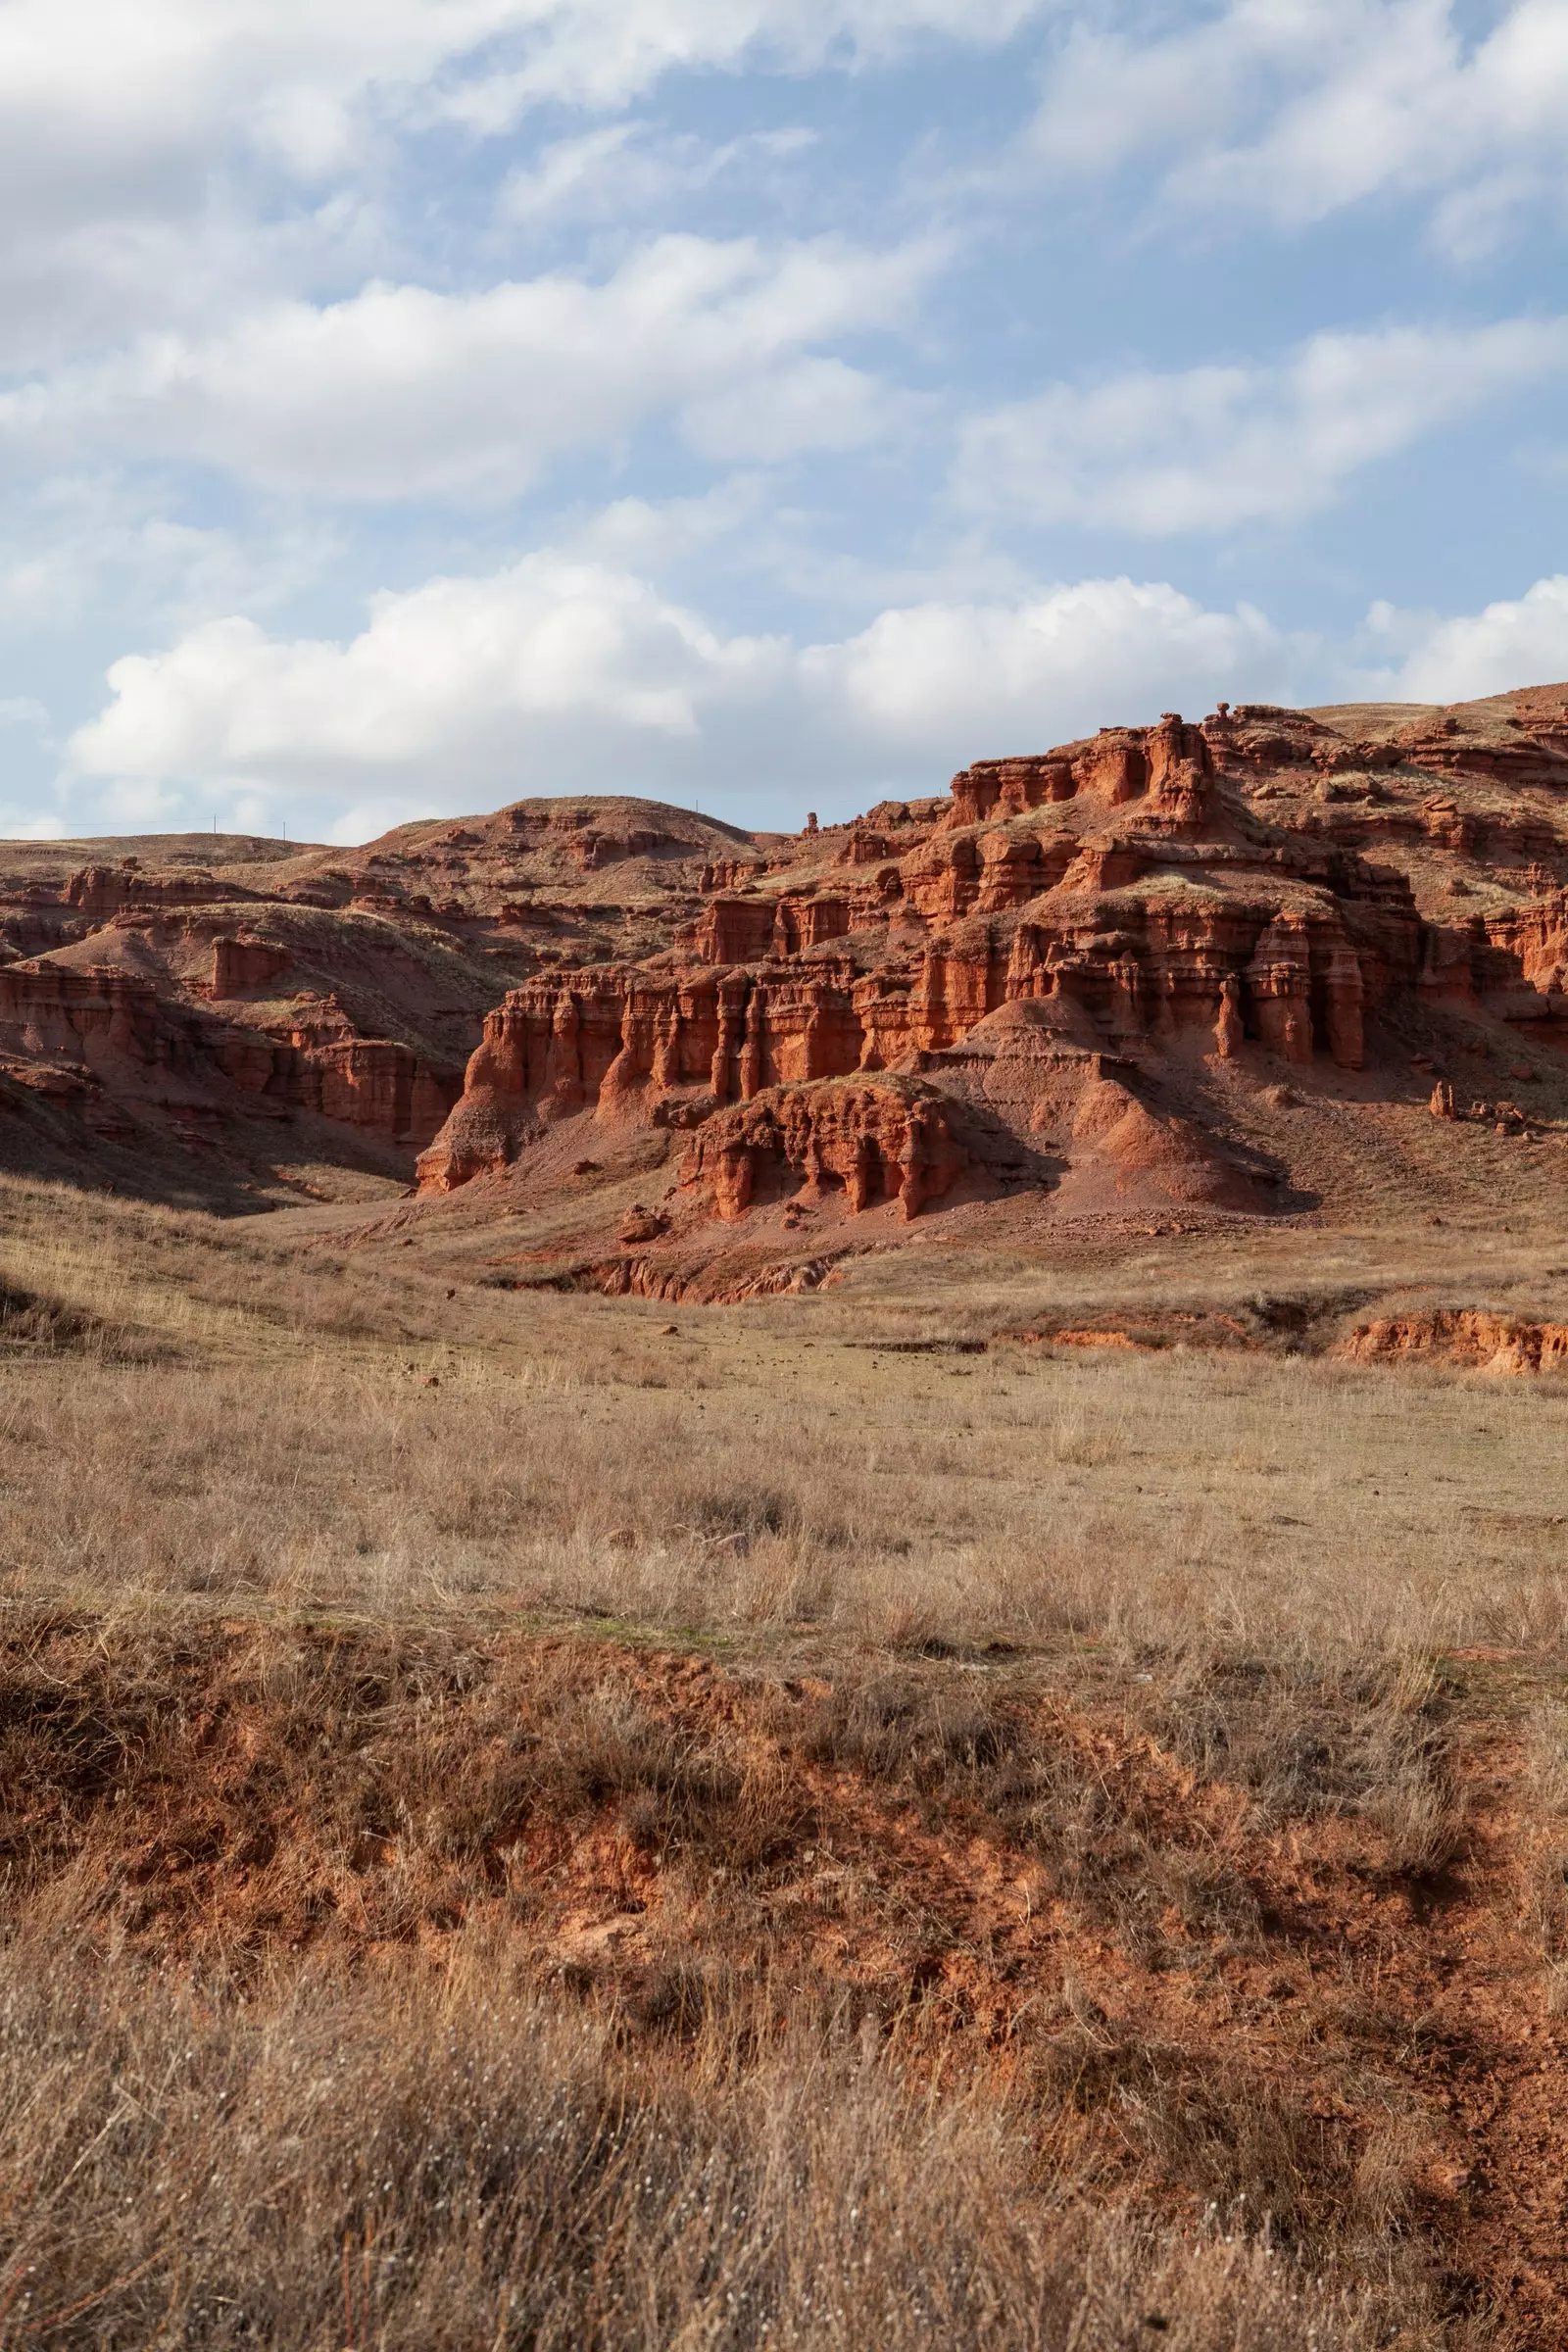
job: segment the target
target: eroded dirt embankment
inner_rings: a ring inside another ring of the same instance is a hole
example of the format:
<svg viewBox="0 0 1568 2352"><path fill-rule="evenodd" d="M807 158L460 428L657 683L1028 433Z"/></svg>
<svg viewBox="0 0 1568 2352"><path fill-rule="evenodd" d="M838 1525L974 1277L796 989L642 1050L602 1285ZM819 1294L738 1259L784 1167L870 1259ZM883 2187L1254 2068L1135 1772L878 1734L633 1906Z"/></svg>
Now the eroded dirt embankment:
<svg viewBox="0 0 1568 2352"><path fill-rule="evenodd" d="M1357 1327L1339 1351L1351 1360L1386 1364L1419 1360L1444 1362L1459 1368L1484 1370L1496 1375L1526 1375L1568 1371L1568 1324L1513 1317L1482 1308L1435 1309L1381 1318Z"/></svg>
<svg viewBox="0 0 1568 2352"><path fill-rule="evenodd" d="M826 1674L745 1668L591 1639L453 1639L241 1623L114 1636L84 1618L13 1617L0 1681L4 1847L14 1916L90 1948L269 1980L302 1966L370 1971L414 1949L439 1967L464 1931L487 1921L538 1984L618 2018L625 2034L679 2037L728 2005L848 2004L873 2036L922 2026L947 2065L990 2068L1027 2103L1044 2164L1108 2198L1131 2186L1189 2215L1216 2205L1326 2261L1397 2269L1403 2303L1440 2319L1508 2301L1521 2344L1559 2345L1568 2323L1559 2267L1568 2131L1554 2087L1560 2053L1540 1918L1553 1848L1526 1796L1519 1740L1491 1721L1475 1691L1494 1667L1313 1674L1241 1658L1177 1669L1008 1657L870 1659Z"/></svg>
<svg viewBox="0 0 1568 2352"><path fill-rule="evenodd" d="M1386 1367L1432 1366L1500 1377L1549 1375L1568 1372L1568 1324L1472 1307L1415 1308L1351 1323L1335 1301L1323 1305L1283 1298L1256 1302L1239 1312L1166 1309L1059 1320L1008 1336L1023 1342L1070 1348L1155 1350L1173 1348L1321 1354L1337 1360Z"/></svg>

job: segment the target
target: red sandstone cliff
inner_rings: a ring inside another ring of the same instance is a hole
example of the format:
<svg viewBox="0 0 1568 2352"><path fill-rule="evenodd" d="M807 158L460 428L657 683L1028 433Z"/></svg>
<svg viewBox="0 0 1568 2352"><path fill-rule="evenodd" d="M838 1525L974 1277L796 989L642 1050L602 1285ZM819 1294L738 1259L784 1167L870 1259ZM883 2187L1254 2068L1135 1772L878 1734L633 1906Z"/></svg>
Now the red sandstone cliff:
<svg viewBox="0 0 1568 2352"><path fill-rule="evenodd" d="M699 1211L731 1226L793 1193L896 1216L1023 1186L1123 1200L1142 1191L1254 1209L1290 1196L1227 1124L1222 1077L1277 1092L1290 1074L1364 1102L1412 1077L1480 1091L1445 1061L1461 1031L1554 1054L1563 1035L1568 946L1568 691L1541 689L1446 711L1376 706L1308 712L1252 705L1101 733L1034 756L976 761L932 800L884 803L852 824L764 837L630 800L525 801L488 817L407 826L361 851L192 840L137 845L9 845L0 861L1 1080L79 1116L88 1133L139 1137L162 1110L240 1140L256 1120L314 1119L318 1162L339 1132L380 1150L437 1195L516 1165L555 1167L544 1141L575 1121L686 1157L648 1246ZM1129 1098L1108 1127L1077 1112L1110 1070Z"/></svg>
<svg viewBox="0 0 1568 2352"><path fill-rule="evenodd" d="M1568 694L1518 723L1505 699L1468 713L1302 712L1247 705L1193 725L1174 714L1026 758L981 761L960 772L944 802L886 806L853 826L820 830L705 873L705 902L662 951L534 974L490 1012L458 1105L418 1164L421 1190L436 1196L529 1163L555 1130L587 1122L612 1135L678 1133L688 1140L663 1212L637 1218L635 1285L653 1283L699 1210L733 1228L788 1202L832 1200L853 1219L886 1203L905 1221L934 1203L1043 1188L1089 1211L1161 1200L1252 1214L1291 1203L1287 1171L1212 1123L1217 1074L1228 1070L1288 1100L1287 1074L1324 1069L1374 1101L1385 1062L1410 1077L1408 1023L1461 1017L1559 1033L1568 952Z"/></svg>

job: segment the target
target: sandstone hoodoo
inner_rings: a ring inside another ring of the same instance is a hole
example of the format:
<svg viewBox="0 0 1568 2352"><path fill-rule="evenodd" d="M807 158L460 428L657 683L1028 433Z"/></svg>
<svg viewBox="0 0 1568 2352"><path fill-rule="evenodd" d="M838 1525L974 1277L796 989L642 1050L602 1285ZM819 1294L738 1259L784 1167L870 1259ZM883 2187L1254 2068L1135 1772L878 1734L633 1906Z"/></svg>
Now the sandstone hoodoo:
<svg viewBox="0 0 1568 2352"><path fill-rule="evenodd" d="M879 1200L896 1200L903 1219L912 1218L928 1200L943 1198L971 1161L952 1133L946 1103L937 1090L917 1083L882 1080L861 1084L844 1081L776 1088L701 1122L683 1157L679 1174L682 1191L708 1194L717 1216L740 1217L769 1179L794 1176L808 1193L839 1186L852 1212L858 1213Z"/></svg>
<svg viewBox="0 0 1568 2352"><path fill-rule="evenodd" d="M1064 1213L1117 1216L1177 1201L1217 1214L1267 1215L1313 1205L1292 1140L1336 1121L1452 1102L1446 1069L1527 1031L1543 1042L1555 1085L1568 1030L1568 695L1539 691L1441 713L1383 707L1310 712L1242 705L1194 725L1174 714L1028 757L976 761L939 799L878 807L865 820L767 842L704 873L704 899L651 954L536 971L490 1013L454 1112L418 1163L427 1196L554 1166L556 1128L658 1139L678 1164L658 1248L690 1250L698 1214L726 1230L767 1221L794 1196L849 1218L1029 1199Z"/></svg>

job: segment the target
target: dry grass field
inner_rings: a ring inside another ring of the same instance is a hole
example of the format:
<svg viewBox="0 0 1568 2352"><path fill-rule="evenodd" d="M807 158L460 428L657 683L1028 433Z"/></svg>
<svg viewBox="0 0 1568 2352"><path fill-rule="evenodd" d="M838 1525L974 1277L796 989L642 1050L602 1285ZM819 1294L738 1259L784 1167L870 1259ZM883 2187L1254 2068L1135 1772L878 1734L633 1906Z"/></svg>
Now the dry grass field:
<svg viewBox="0 0 1568 2352"><path fill-rule="evenodd" d="M339 1208L226 1221L13 1179L0 1183L0 1743L7 1934L0 1968L0 2345L332 2347L1188 2347L1553 2346L1568 2337L1559 2046L1568 1965L1568 1383L1343 1361L1334 1341L1365 1303L1416 1297L1561 1313L1550 1233L1203 1235L1040 1264L874 1260L841 1289L709 1310L498 1285L475 1235ZM1148 1347L1044 1339L1135 1305L1152 1323Z"/></svg>

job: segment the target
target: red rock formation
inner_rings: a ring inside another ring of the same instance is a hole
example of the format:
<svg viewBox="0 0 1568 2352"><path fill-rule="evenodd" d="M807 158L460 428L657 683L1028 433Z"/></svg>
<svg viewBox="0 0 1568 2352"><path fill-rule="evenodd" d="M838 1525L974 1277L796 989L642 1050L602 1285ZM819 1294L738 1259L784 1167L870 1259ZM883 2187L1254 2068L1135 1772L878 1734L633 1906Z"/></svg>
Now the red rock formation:
<svg viewBox="0 0 1568 2352"><path fill-rule="evenodd" d="M182 1056L220 1095L306 1108L399 1145L431 1135L453 1091L444 1073L473 1044L478 1006L492 1004L463 1094L421 1164L421 1182L439 1190L508 1162L564 1117L692 1134L778 1091L916 1075L945 1091L999 1087L1021 1149L1035 1128L1034 1060L1056 1055L1068 1073L1094 1054L1126 1061L1164 1150L1182 1142L1182 1092L1214 1104L1277 1096L1283 1072L1376 1070L1404 1035L1436 1047L1444 1024L1532 1023L1550 1065L1568 1002L1568 701L1559 693L1496 698L1453 712L1223 707L1198 726L1177 716L963 769L944 801L888 800L852 824L754 837L684 811L603 798L519 803L489 817L407 826L360 852L255 843L232 868L207 867L208 842L148 844L148 860L79 866L18 844L13 886L0 874L0 954L28 952L9 987L28 1015L0 1022L0 1046L63 1068L148 1069ZM289 1007L262 1004L290 966L312 993ZM1028 1007L1004 1051L988 1023ZM1071 1102L1056 1104L1065 1151Z"/></svg>
<svg viewBox="0 0 1568 2352"><path fill-rule="evenodd" d="M1401 878L1322 855L1299 857L1288 878L1276 852L1236 842L1189 846L1186 836L1207 811L1214 781L1197 733L1173 719L1149 732L1149 802L1167 834L1101 835L1074 850L1074 838L1000 826L991 832L940 831L901 862L882 926L905 909L926 934L894 953L885 945L832 953L852 917L839 899L785 893L717 899L678 942L693 962L674 967L601 966L530 980L490 1016L454 1120L421 1164L421 1183L446 1190L486 1166L506 1164L542 1125L588 1107L613 1116L637 1109L663 1124L689 1124L702 1102L747 1102L767 1087L890 1068L956 1047L979 1021L1008 1001L1049 1000L1110 1046L1204 1031L1233 1059L1250 1037L1287 1061L1305 1064L1320 1051L1348 1069L1362 1066L1366 1001L1412 981L1417 929ZM1140 889L1144 875L1176 858L1177 891Z"/></svg>
<svg viewBox="0 0 1568 2352"><path fill-rule="evenodd" d="M711 1116L695 1133L681 1164L682 1190L706 1193L720 1219L741 1216L767 1179L794 1176L809 1195L842 1186L849 1207L858 1213L883 1199L897 1200L903 1219L911 1219L930 1200L944 1197L970 1163L967 1152L953 1139L946 1103L936 1090L913 1081L832 1082L768 1090L749 1102Z"/></svg>
<svg viewBox="0 0 1568 2352"><path fill-rule="evenodd" d="M287 1096L326 1116L384 1136L395 1142L416 1146L437 1130L450 1111L455 1090L420 1063L409 1048L393 1041L357 1040L312 1049L288 1075Z"/></svg>
<svg viewBox="0 0 1568 2352"><path fill-rule="evenodd" d="M200 1091L220 1090L211 1106L214 1118L222 1117L221 1090L234 1088L233 1114L242 1115L246 1097L312 1110L415 1149L426 1143L449 1115L460 1089L400 1043L312 1032L307 1024L283 1041L170 1006L152 982L118 968L60 967L43 960L0 967L0 1049L90 1077L112 1093L141 1098L156 1074L175 1074ZM153 1109L169 1107L154 1095Z"/></svg>
<svg viewBox="0 0 1568 2352"><path fill-rule="evenodd" d="M995 815L1018 814L1048 804L1069 800L1081 794L1116 807L1141 795L1149 782L1148 730L1108 728L1097 737L1033 758L979 761L953 778L952 807L947 822L959 828Z"/></svg>
<svg viewBox="0 0 1568 2352"><path fill-rule="evenodd" d="M1532 904L1484 916L1479 927L1493 956L1483 969L1483 984L1510 999L1507 1009L1517 1017L1568 1020L1568 893L1558 891Z"/></svg>
<svg viewBox="0 0 1568 2352"><path fill-rule="evenodd" d="M191 1041L167 1018L153 984L119 969L66 969L40 959L0 968L0 1048L49 1059L89 1065L118 1058L140 1067L173 1066Z"/></svg>
<svg viewBox="0 0 1568 2352"><path fill-rule="evenodd" d="M1211 783L1213 764L1208 745L1201 729L1185 723L1177 713L1164 713L1157 727L1148 731L1143 751L1148 770L1147 801L1143 819L1165 832L1195 831L1215 813Z"/></svg>
<svg viewBox="0 0 1568 2352"><path fill-rule="evenodd" d="M789 957L847 935L852 927L852 902L839 894L790 894L769 897L715 898L698 920L676 932L676 951L705 964L723 965L753 961L769 955Z"/></svg>
<svg viewBox="0 0 1568 2352"><path fill-rule="evenodd" d="M201 868L170 872L145 871L133 859L116 867L100 864L84 867L71 876L62 893L64 904L86 916L103 921L127 908L156 909L202 906L254 897L254 892Z"/></svg>
<svg viewBox="0 0 1568 2352"><path fill-rule="evenodd" d="M214 939L211 995L216 1000L234 998L266 986L288 970L293 959L288 951L252 938L219 936Z"/></svg>

